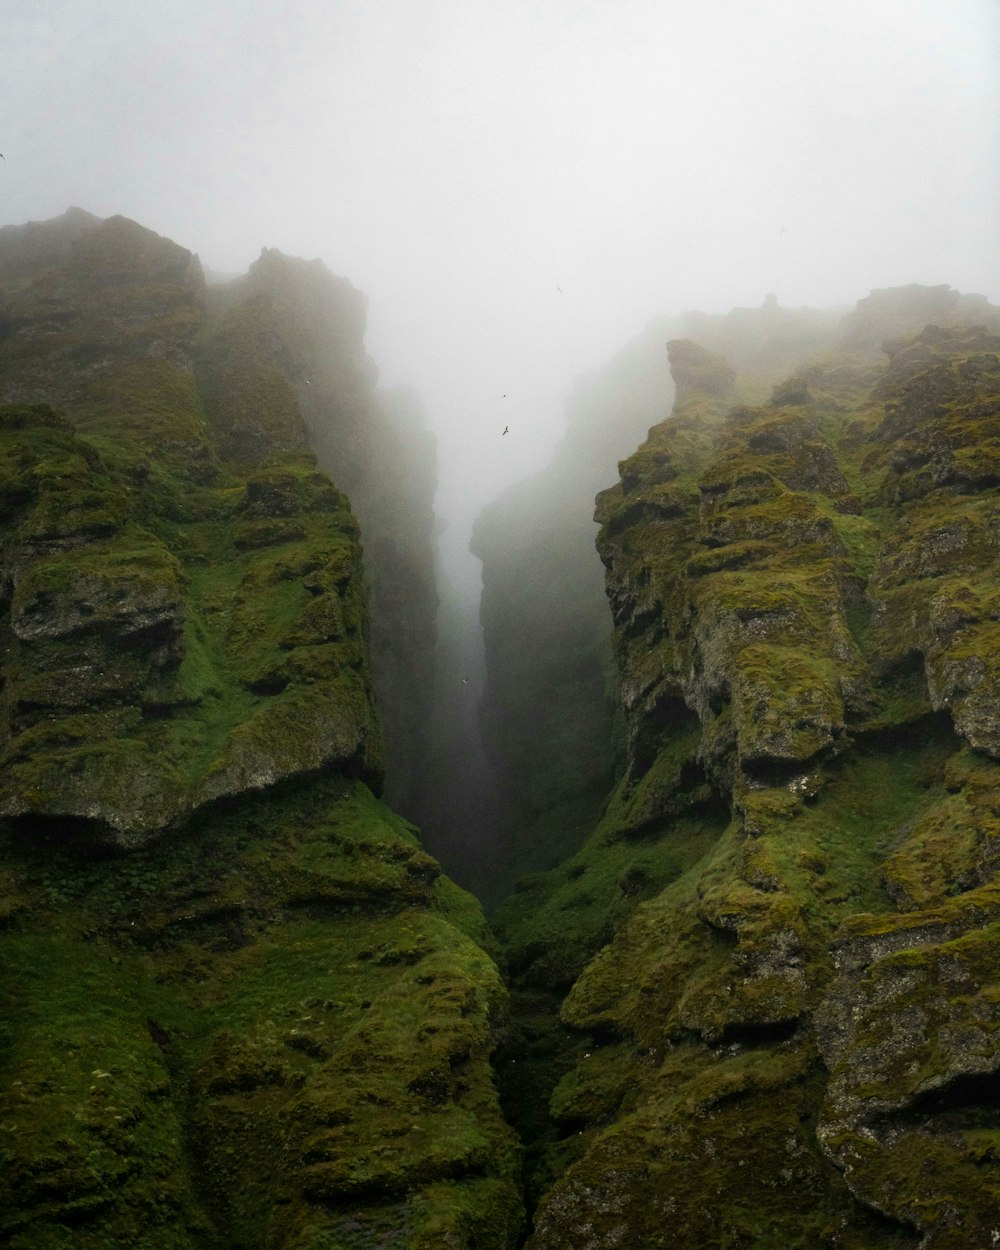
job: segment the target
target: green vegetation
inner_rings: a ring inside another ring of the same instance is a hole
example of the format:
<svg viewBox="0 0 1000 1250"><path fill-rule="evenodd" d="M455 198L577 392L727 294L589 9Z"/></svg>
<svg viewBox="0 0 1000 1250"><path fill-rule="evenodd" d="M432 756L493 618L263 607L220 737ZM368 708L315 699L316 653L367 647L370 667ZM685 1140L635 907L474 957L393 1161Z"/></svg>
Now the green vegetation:
<svg viewBox="0 0 1000 1250"><path fill-rule="evenodd" d="M366 625L356 524L343 497L305 454L270 459L242 482L227 478L200 493L200 513L182 521L129 505L130 480L106 462L85 435L14 429L0 432L0 442L24 481L17 526L8 530L10 558L19 571L9 610L12 660L5 697L9 730L1 803L7 815L48 813L103 822L118 838L133 842L179 820L201 802L336 764L356 766L374 780L381 768L365 652ZM58 474L58 488L49 489L52 441L87 469L77 481ZM92 503L115 493L124 501L116 517ZM294 527L262 532L276 520Z"/></svg>
<svg viewBox="0 0 1000 1250"><path fill-rule="evenodd" d="M394 549L390 503L376 501L380 453L390 500L406 499L407 437L373 402L357 294L315 266L266 252L247 279L208 300L192 256L132 223L75 217L52 227L56 245L2 286L0 449L0 639L5 659L0 705L0 1239L17 1250L201 1247L211 1250L513 1250L522 1232L522 1190L532 1213L529 1250L726 1246L730 1250L967 1250L994 1240L1000 1063L1000 856L997 542L999 337L956 323L962 302L917 289L860 305L838 350L825 319L766 306L713 322L708 344L670 343L678 402L598 500L620 696L613 742L606 696L608 645L575 522L527 572L520 559L547 530L534 512L487 575L486 623L495 662L487 721L502 754L503 834L525 876L487 928L477 904L443 877L411 827L375 797L382 771L358 522L305 445L342 467L375 560L385 653L398 624L417 653L427 600L411 535ZM543 520L556 522L576 488L567 462L517 499L545 497ZM938 328L913 325L908 306L946 312ZM890 363L876 350L883 304ZM503 949L511 1001L493 956Z"/></svg>
<svg viewBox="0 0 1000 1250"><path fill-rule="evenodd" d="M184 251L127 221L88 222L72 245L0 292L13 331L0 341L0 389L49 401L0 407L0 643L5 651L0 721L0 1240L14 1250L119 1250L375 1250L511 1250L521 1230L518 1142L502 1117L489 1058L505 1036L506 997L479 905L442 877L410 826L373 797L384 770L368 648L368 607L357 524L347 499L306 452L299 391L314 343L293 361L275 344L303 275L277 254L267 261L275 298L239 290L219 316L208 316L196 262ZM310 266L303 317L317 316L316 343L343 336L329 274ZM338 401L350 410L356 401L347 378Z"/></svg>
<svg viewBox="0 0 1000 1250"><path fill-rule="evenodd" d="M982 1169L1000 1148L995 1116L1000 1034L996 1027L997 685L995 498L991 419L1000 391L1000 339L961 328L926 332L893 346L888 369L861 349L808 364L762 408L724 408L720 370L690 347L672 347L679 402L597 502L620 676L625 756L622 777L592 838L558 869L526 878L495 917L511 963L519 1034L508 1056L507 1099L528 1140L528 1200L536 1208L530 1250L577 1246L584 1227L594 1246L838 1247L988 1245L996 1196Z"/></svg>
<svg viewBox="0 0 1000 1250"><path fill-rule="evenodd" d="M500 1117L488 1062L504 1020L504 991L494 964L464 929L475 912L455 888L438 886L438 866L420 849L412 830L375 800L360 782L332 778L200 816L184 833L130 853L96 860L72 844L27 844L7 851L6 908L12 922L0 945L5 968L0 1062L10 1097L4 1128L4 1233L15 1246L56 1245L71 1234L74 1246L298 1246L336 1237L341 1226L406 1230L409 1245L430 1247L435 1229L472 1247L480 1237L512 1238L519 1222L516 1143Z"/></svg>

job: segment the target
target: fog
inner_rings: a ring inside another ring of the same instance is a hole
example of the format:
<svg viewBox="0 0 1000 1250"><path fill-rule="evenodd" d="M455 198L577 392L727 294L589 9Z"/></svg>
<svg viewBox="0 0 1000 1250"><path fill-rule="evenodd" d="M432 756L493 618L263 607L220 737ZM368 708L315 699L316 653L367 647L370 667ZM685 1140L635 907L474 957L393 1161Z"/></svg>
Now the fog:
<svg viewBox="0 0 1000 1250"><path fill-rule="evenodd" d="M369 296L368 346L385 382L416 385L439 439L439 511L448 523L446 560L455 577L471 519L498 490L543 465L562 430L563 404L575 377L600 365L656 313L760 304L769 291L785 306L849 304L875 286L944 282L1000 300L1000 12L994 0L489 0L93 0L37 0L6 9L0 65L0 220L9 224L58 215L73 203L99 215L124 214L196 251L212 271L242 272L264 245L323 261Z"/></svg>

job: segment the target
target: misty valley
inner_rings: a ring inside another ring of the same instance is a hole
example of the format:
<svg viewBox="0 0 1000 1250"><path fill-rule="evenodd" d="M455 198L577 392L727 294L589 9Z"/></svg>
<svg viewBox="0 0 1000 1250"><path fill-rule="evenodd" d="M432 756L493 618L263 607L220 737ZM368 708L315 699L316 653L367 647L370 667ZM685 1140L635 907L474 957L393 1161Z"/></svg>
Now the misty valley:
<svg viewBox="0 0 1000 1250"><path fill-rule="evenodd" d="M131 220L72 209L57 218L0 230L0 1245L30 1250L988 1250L1000 1231L1000 307L942 284L860 291L854 307L788 309L768 294L756 308L657 316L574 388L551 460L483 505L468 540L482 577L471 589L445 560L435 502L441 448L415 391L381 385L365 343L366 296L322 265L266 248L245 275L216 281L188 249ZM520 436L514 394L496 442Z"/></svg>

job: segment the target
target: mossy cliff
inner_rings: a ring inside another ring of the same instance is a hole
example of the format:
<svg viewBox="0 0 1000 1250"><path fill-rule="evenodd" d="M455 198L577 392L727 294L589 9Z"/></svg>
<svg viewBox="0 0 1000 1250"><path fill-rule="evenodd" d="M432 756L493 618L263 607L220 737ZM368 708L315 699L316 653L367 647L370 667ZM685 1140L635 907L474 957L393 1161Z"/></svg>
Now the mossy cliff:
<svg viewBox="0 0 1000 1250"><path fill-rule="evenodd" d="M387 757L387 800L407 813L415 807L426 764L426 741L433 694L436 598L432 506L436 486L435 441L428 429L418 396L404 388L377 390L377 369L364 348L366 298L345 280L333 277L320 261L306 262L266 248L244 278L206 290L211 322L198 343L197 374L210 418L226 451L240 461L255 461L261 446L308 446L349 497L362 529L365 569L371 590L373 673Z"/></svg>
<svg viewBox="0 0 1000 1250"><path fill-rule="evenodd" d="M763 404L732 403L741 383L725 360L688 340L669 345L678 398L673 413L621 467L621 482L598 497L599 541L614 621L624 745L623 770L592 838L556 870L526 878L496 918L511 958L521 1031L507 1053L510 1105L532 1143L528 1184L536 1209L529 1250L704 1247L963 1250L994 1245L1000 1204L1000 1030L997 932L1000 924L1000 647L997 633L1000 476L1000 326L995 309L942 288L876 293L844 322L839 343L801 362ZM880 352L880 309L894 338ZM921 329L929 305L942 315Z"/></svg>
<svg viewBox="0 0 1000 1250"><path fill-rule="evenodd" d="M368 645L368 609L359 533L328 438L322 453L338 484L319 469L310 445L337 402L361 423L374 404L355 317L345 328L341 305L361 302L318 267L268 254L245 282L210 297L192 254L131 222L72 213L57 221L0 232L0 631L4 658L0 727L0 1242L24 1250L61 1246L299 1250L394 1247L508 1250L520 1225L516 1141L500 1115L489 1060L505 1029L505 996L477 905L442 877L408 825L375 798L385 768ZM344 434L343 478L360 480Z"/></svg>
<svg viewBox="0 0 1000 1250"><path fill-rule="evenodd" d="M614 773L617 735L611 633L602 566L594 545L592 500L614 472L615 465L650 429L669 415L673 387L663 344L671 338L688 336L725 355L738 372L734 397L752 403L764 398L806 355L832 343L841 313L779 307L771 296L759 309L736 309L724 315L688 314L653 319L643 332L592 375L580 380L566 405L567 429L548 467L504 493L478 516L471 546L483 565L482 623L488 677L480 711L484 744L497 781L497 808L504 859L482 888L494 895L524 872L550 868L581 845L598 817Z"/></svg>

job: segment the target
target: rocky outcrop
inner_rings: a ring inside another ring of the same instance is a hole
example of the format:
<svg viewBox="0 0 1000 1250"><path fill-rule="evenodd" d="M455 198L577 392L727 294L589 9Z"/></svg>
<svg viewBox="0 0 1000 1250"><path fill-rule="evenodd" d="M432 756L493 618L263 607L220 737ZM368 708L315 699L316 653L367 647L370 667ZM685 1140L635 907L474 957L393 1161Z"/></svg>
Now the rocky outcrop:
<svg viewBox="0 0 1000 1250"><path fill-rule="evenodd" d="M188 613L187 635L200 628L195 601L204 578L189 578L185 562L204 567L208 551L220 566L227 552L212 545L225 505L240 525L231 545L233 579L277 545L298 542L302 567L319 560L329 571L300 593L313 623L328 606L328 594L349 588L337 569L346 561L360 568L357 534L342 497L307 487L310 455L336 475L364 524L364 558L375 606L373 679L390 758L388 797L405 808L421 774L433 682L435 592L432 542L433 446L416 399L375 391L376 369L363 350L364 298L321 266L266 250L246 278L207 290L192 254L121 217L102 222L74 209L57 221L6 229L0 237L0 274L10 274L3 293L0 398L14 404L46 403L69 417L77 434L123 440L135 462L101 452L95 443L65 446L75 471L50 473L43 481L21 464L13 472L36 483L21 500L17 538L6 537L6 580L12 585L22 561L108 540L116 546L118 564L142 565L148 593L160 568L163 598L173 594L174 639L156 674L183 683L193 671L179 617ZM205 779L183 783L167 751L140 752L134 769L115 767L120 794L134 793L145 814L98 808L93 797L67 798L61 813L112 824L126 838L169 823L197 803L249 784L371 754L369 780L385 771L372 723L350 725L309 708L305 679L291 681L286 678L240 677L241 685L271 710L257 721L262 740L233 746L235 757L204 760ZM112 649L105 613L77 584L83 557L73 556L73 580L58 588L53 563L45 595L64 637L101 634ZM316 745L298 762L285 746L271 759L283 733L273 715L283 706L312 726ZM359 635L360 601L340 604L339 634L299 632L298 646L327 645ZM220 476L220 461L263 471L248 482L244 502ZM18 641L29 643L27 615L42 610L29 585L15 608ZM69 625L57 601L81 596L90 626ZM152 703L194 707L189 691L151 691ZM110 740L133 731L106 717L85 731ZM320 550L312 540L333 528L356 546L353 556L336 544ZM189 551L178 556L171 525L190 524ZM151 636L123 618L116 627L119 637ZM367 674L352 696L356 720L366 699ZM282 565L271 579L276 595L294 572ZM122 674L105 662L107 687L121 689ZM3 799L7 813L28 811L30 802ZM221 694L215 704L223 722L234 719ZM142 528L137 551L123 536ZM359 665L332 659L345 675ZM80 686L84 669L79 664L71 685ZM264 587L258 570L252 596ZM38 663L51 674L51 655ZM280 651L289 640L270 639ZM234 633L229 647L245 645ZM106 778L93 784L107 794Z"/></svg>
<svg viewBox="0 0 1000 1250"><path fill-rule="evenodd" d="M342 485L369 491L380 453L388 455L383 503L366 498L373 519L367 564L413 615L400 654L420 657L434 603L419 565L429 513L393 450L404 446L423 485L432 471L430 442L404 405L379 401L363 346L363 299L322 269L267 252L248 279L208 294L191 253L131 222L70 214L64 221L0 232L0 966L0 1151L0 1241L18 1250L66 1245L183 1248L347 1246L512 1250L521 1228L518 1146L500 1111L489 1058L505 1034L506 998L480 911L421 848L414 829L373 796L384 773L359 526ZM406 495L408 536L384 552L388 511ZM406 659L396 659L388 679L417 702L423 675L408 683Z"/></svg>
<svg viewBox="0 0 1000 1250"><path fill-rule="evenodd" d="M532 1135L532 1196L539 1198L530 1249L734 1245L948 1250L993 1244L998 1195L989 1162L998 1144L995 970L997 792L995 587L1000 336L993 308L980 326L940 325L875 348L882 335L864 301L836 351L801 362L763 405L734 404L726 363L690 341L670 344L678 391L673 417L656 427L597 503L620 682L626 766L592 838L557 870L526 879L499 915L525 1026L510 1053L510 1104ZM891 332L927 303L921 290L891 294Z"/></svg>
<svg viewBox="0 0 1000 1250"><path fill-rule="evenodd" d="M228 446L205 418L194 372L196 338L205 321L203 285L190 253L124 219L113 219L82 234L69 260L10 288L5 294L7 333L0 347L0 396L9 402L41 394L47 404L13 404L2 415L3 475L8 506L2 544L8 650L3 708L6 734L0 814L79 822L115 845L135 845L179 823L204 804L338 766L379 782L382 760L365 649L365 609L358 530L345 497L319 472L305 445L305 427L285 412L237 473L225 469ZM255 402L270 414L264 388Z"/></svg>

